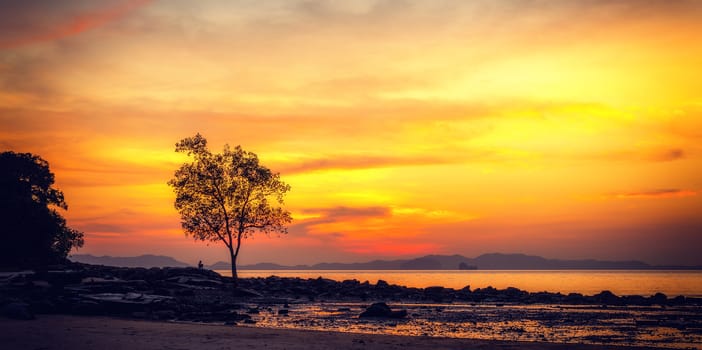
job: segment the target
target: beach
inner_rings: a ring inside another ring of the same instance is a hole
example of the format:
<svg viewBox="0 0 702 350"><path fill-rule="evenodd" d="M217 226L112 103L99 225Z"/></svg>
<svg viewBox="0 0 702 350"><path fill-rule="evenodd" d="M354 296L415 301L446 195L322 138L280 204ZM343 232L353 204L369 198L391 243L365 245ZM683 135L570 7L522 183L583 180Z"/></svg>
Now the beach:
<svg viewBox="0 0 702 350"><path fill-rule="evenodd" d="M324 278L256 277L239 279L237 288L233 288L231 279L208 270L189 268L122 268L74 263L43 274L19 272L6 274L0 281L0 315L17 321L2 320L5 343L21 349L65 348L70 349L93 348L114 343L135 343L129 348L189 348L212 343L213 348L225 348L233 344L286 349L309 348L311 338L316 343L325 339L320 348L351 348L355 346L382 343L381 339L407 339L389 345L435 348L473 348L482 344L520 345L549 344L588 344L597 348L604 346L695 348L702 340L702 302L700 298L680 296L668 298L665 294L619 296L607 291L591 295L523 291L516 288L480 288L408 287L390 284L382 280L372 283L355 280L336 281ZM238 340L218 340L222 337L233 337ZM190 344L188 337L200 339Z"/></svg>
<svg viewBox="0 0 702 350"><path fill-rule="evenodd" d="M430 337L418 337L283 329L254 327L148 321L106 317L94 317L59 315L42 315L34 320L13 320L0 318L0 342L4 349L69 349L74 350L91 349L134 350L157 349L265 349L269 350L336 349L363 349L367 350L384 349L581 349L653 349L641 347L623 347L596 345L498 341Z"/></svg>

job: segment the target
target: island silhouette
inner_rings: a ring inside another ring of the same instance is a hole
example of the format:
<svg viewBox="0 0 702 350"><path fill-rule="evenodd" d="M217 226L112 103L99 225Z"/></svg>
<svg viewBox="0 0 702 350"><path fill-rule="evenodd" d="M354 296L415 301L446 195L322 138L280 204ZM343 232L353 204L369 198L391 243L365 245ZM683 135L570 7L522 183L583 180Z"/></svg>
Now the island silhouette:
<svg viewBox="0 0 702 350"><path fill-rule="evenodd" d="M616 261L611 261L591 259L573 260L550 259L539 256L520 254L489 253L470 258L460 255L428 255L410 259L384 260L375 260L367 262L351 263L320 263L309 265L284 265L273 263L259 263L238 266L242 270L473 270L477 269L482 270L701 270L702 266L662 265L652 265L638 260ZM144 255L129 257L95 256L88 254L73 254L70 259L76 262L92 264L128 267L186 267L191 265L168 256L152 255ZM208 270L225 270L231 267L229 263L220 261L209 265L204 265Z"/></svg>

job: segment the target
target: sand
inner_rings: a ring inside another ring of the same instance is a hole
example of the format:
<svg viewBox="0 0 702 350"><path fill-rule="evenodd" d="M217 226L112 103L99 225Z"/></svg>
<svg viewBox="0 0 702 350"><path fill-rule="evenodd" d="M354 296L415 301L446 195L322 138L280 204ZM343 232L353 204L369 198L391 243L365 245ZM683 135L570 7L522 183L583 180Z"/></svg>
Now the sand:
<svg viewBox="0 0 702 350"><path fill-rule="evenodd" d="M130 350L153 349L264 349L268 350L337 349L363 349L367 350L394 349L535 349L644 349L640 348L607 347L600 345L562 344L493 341L460 339L361 334L265 328L255 327L188 324L134 320L103 317L90 317L55 315L40 315L37 320L23 321L0 318L0 349L68 349L72 350L93 349Z"/></svg>

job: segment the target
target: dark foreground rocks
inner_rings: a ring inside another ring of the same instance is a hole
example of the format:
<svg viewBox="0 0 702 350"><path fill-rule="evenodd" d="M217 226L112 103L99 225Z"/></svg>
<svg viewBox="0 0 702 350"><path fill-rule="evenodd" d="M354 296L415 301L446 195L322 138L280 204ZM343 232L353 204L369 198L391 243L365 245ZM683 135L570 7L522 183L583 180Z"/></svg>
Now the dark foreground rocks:
<svg viewBox="0 0 702 350"><path fill-rule="evenodd" d="M233 287L232 279L208 270L192 268L124 268L71 263L41 274L30 272L0 273L0 315L18 319L31 319L37 314L105 315L164 320L235 323L253 323L251 316L263 311L287 317L289 304L317 301L371 301L463 303L472 304L530 304L648 306L702 305L702 298L670 297L660 293L653 296L619 296L607 291L591 296L543 292L531 293L514 288L496 289L491 287L473 290L469 287L458 289L440 287L416 288L393 285L381 280L375 283L346 280L340 282L322 278L310 279L272 277L240 279L237 288ZM400 318L408 317L405 310L393 311L384 303L375 303L363 312L360 317Z"/></svg>
<svg viewBox="0 0 702 350"><path fill-rule="evenodd" d="M361 318L373 317L384 318L403 318L407 317L407 310L392 310L384 301L379 303L375 303L371 305L364 311L358 316Z"/></svg>

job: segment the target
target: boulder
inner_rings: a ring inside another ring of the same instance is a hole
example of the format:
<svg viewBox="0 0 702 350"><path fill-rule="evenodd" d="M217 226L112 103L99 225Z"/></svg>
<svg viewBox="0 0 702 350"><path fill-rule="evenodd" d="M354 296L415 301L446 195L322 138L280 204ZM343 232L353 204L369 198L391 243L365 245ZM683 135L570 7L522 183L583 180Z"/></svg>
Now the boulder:
<svg viewBox="0 0 702 350"><path fill-rule="evenodd" d="M260 293L256 291L248 289L242 288L236 288L232 291L233 295L233 296L240 297L261 297L264 296Z"/></svg>
<svg viewBox="0 0 702 350"><path fill-rule="evenodd" d="M605 305L617 305L622 304L622 303L621 299L610 291L606 290L605 290L593 296L593 299L597 302L601 303Z"/></svg>
<svg viewBox="0 0 702 350"><path fill-rule="evenodd" d="M363 312L358 317L365 318L369 317L388 318L405 318L407 315L407 311L403 310L393 311L387 304L383 302L378 302L380 303L375 303L370 306Z"/></svg>
<svg viewBox="0 0 702 350"><path fill-rule="evenodd" d="M665 305L668 303L668 299L666 295L662 293L656 293L656 294L650 297L649 299L652 304Z"/></svg>
<svg viewBox="0 0 702 350"><path fill-rule="evenodd" d="M179 275L179 276L170 277L166 280L169 282L175 283L179 285L193 286L204 287L217 288L222 287L222 281L207 278L190 276Z"/></svg>
<svg viewBox="0 0 702 350"><path fill-rule="evenodd" d="M4 305L1 309L1 314L6 317L14 319L23 320L31 320L35 318L32 312L31 312L28 304L19 302L14 302Z"/></svg>
<svg viewBox="0 0 702 350"><path fill-rule="evenodd" d="M385 288L389 286L389 285L386 281L382 280L378 280L376 284L376 287L379 288Z"/></svg>
<svg viewBox="0 0 702 350"><path fill-rule="evenodd" d="M447 290L443 287L439 286L433 286L429 287L426 287L424 290L425 297L432 300L436 302L441 302L447 297L445 291Z"/></svg>
<svg viewBox="0 0 702 350"><path fill-rule="evenodd" d="M153 308L162 304L167 301L173 301L172 297L139 293L100 293L96 294L81 295L86 302L90 302L97 303L101 309L110 314L121 314L126 312L141 311Z"/></svg>

